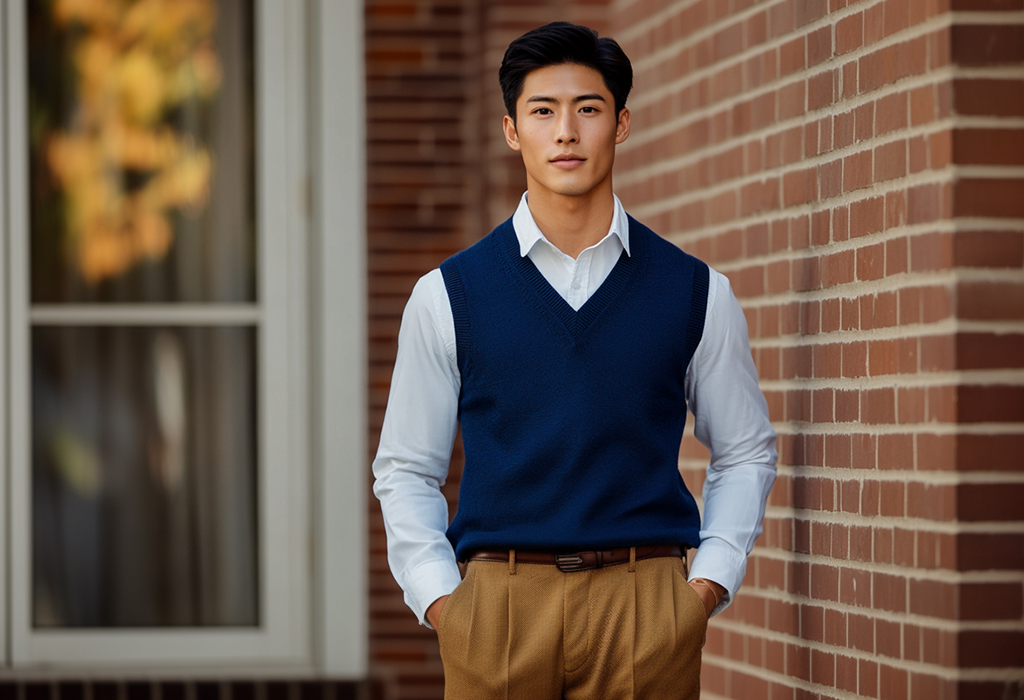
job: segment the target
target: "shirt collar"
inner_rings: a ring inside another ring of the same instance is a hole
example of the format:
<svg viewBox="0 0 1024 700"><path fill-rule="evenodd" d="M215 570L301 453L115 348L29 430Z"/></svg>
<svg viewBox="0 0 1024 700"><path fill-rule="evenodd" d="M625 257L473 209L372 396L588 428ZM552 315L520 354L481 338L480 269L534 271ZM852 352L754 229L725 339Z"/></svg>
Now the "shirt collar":
<svg viewBox="0 0 1024 700"><path fill-rule="evenodd" d="M512 220L513 225L519 244L521 257L526 257L535 245L542 240L549 245L553 245L546 238L537 225L528 206L527 199L528 193L524 192ZM617 236L626 254L630 256L628 218L620 201L614 194L614 209L613 218L608 232L601 242L613 235Z"/></svg>

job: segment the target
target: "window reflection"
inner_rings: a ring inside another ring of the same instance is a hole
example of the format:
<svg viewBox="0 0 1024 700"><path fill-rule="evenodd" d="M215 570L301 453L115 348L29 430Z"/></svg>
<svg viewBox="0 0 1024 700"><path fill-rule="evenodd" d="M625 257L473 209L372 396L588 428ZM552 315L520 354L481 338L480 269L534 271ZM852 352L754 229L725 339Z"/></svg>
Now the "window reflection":
<svg viewBox="0 0 1024 700"><path fill-rule="evenodd" d="M33 619L36 627L178 626L256 625L257 615L255 329L242 327L137 328L115 327L37 327L32 333L33 573Z"/></svg>
<svg viewBox="0 0 1024 700"><path fill-rule="evenodd" d="M34 302L147 301L250 301L254 299L253 169L251 7L243 0L28 0L30 121L32 294Z"/></svg>

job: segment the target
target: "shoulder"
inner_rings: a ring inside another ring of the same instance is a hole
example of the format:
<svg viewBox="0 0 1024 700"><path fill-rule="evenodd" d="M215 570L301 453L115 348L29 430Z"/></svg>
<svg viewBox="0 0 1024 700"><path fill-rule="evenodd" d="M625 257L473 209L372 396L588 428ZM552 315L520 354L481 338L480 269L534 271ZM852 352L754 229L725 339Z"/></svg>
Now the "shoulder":
<svg viewBox="0 0 1024 700"><path fill-rule="evenodd" d="M497 226L488 234L474 244L450 257L441 264L440 269L447 279L450 270L454 268L461 268L466 265L472 265L492 256L496 245L501 243L502 237L508 234L512 226L512 219L510 218Z"/></svg>
<svg viewBox="0 0 1024 700"><path fill-rule="evenodd" d="M688 253L678 246L660 235L629 215L629 224L630 246L637 244L645 248L652 259L673 264L692 264L706 267L706 263Z"/></svg>

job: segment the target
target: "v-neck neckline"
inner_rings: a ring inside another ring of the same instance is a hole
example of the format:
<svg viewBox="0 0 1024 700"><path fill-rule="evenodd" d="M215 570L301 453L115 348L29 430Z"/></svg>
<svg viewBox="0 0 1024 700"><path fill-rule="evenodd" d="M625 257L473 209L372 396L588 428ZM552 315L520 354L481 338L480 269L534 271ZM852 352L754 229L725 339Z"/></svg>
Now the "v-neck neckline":
<svg viewBox="0 0 1024 700"><path fill-rule="evenodd" d="M504 250L514 268L573 337L577 341L609 305L622 291L640 263L645 248L632 218L628 217L631 255L622 251L616 263L606 278L579 310L575 310L547 280L528 256L521 255L518 238L511 219L503 236Z"/></svg>

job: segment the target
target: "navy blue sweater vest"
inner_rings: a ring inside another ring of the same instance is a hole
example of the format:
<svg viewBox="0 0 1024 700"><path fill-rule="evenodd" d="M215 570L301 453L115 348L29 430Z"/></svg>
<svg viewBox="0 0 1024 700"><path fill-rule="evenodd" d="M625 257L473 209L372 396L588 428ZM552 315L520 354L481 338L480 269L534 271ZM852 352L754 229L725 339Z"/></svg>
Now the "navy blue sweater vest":
<svg viewBox="0 0 1024 700"><path fill-rule="evenodd" d="M623 254L603 284L577 313L548 283L529 259L523 257L510 219L478 243L440 265L454 317L461 386L458 409L465 455L458 510L447 534L461 560L477 549L569 551L652 544L699 544L700 514L677 469L678 454L686 418L685 372L703 331L709 275L707 266L629 218L630 255Z"/></svg>

